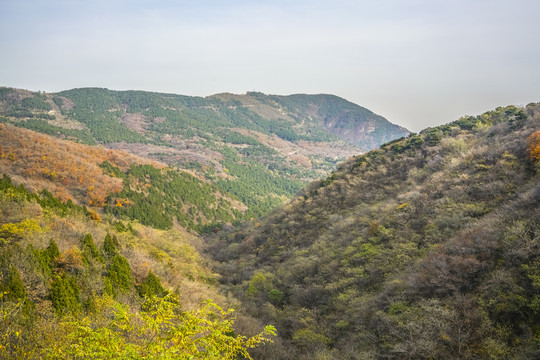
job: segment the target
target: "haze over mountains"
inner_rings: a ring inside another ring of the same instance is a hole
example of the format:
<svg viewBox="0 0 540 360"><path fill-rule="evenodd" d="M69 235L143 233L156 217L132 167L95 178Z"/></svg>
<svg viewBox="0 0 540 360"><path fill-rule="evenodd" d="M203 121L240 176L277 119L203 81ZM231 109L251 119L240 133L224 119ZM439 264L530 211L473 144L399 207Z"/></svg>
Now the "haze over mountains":
<svg viewBox="0 0 540 360"><path fill-rule="evenodd" d="M250 354L257 359L529 359L540 358L540 104L505 107L412 134L367 110L332 95L218 94L204 98L133 91L120 92L103 89L77 89L51 94L0 88L0 198L0 312L8 321L0 324L0 355L7 358L74 357L153 358L164 356L207 358L236 358ZM200 302L208 298L236 310L234 333L226 315ZM163 332L155 332L156 311L164 315ZM275 340L251 350L265 338ZM236 335L255 336L246 342Z"/></svg>

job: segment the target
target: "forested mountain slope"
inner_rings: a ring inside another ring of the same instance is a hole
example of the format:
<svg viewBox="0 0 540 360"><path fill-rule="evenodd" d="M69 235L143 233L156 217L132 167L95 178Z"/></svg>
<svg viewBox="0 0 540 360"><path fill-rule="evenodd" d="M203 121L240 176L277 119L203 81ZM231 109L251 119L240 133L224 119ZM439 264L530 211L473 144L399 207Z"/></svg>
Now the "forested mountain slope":
<svg viewBox="0 0 540 360"><path fill-rule="evenodd" d="M89 206L91 212L98 216L104 212L114 214L121 218L136 220L159 229L170 229L175 222L188 229L192 229L199 232L211 230L218 226L237 222L246 217L246 207L238 201L220 191L208 181L203 180L187 172L169 168L165 164L152 161L120 151L74 143L13 126L9 124L0 124L0 174L10 175L18 184L25 185L30 191L39 192L44 190L63 201L71 201L79 205Z"/></svg>
<svg viewBox="0 0 540 360"><path fill-rule="evenodd" d="M447 125L436 127L384 145L379 149L350 159L328 178L313 183L298 196L263 220L236 231L216 237L208 250L219 263L218 268L223 286L242 300L244 310L265 322L276 325L280 339L272 350L259 354L263 359L531 359L540 357L540 105L530 103L526 108L502 107L478 116L468 116Z"/></svg>
<svg viewBox="0 0 540 360"><path fill-rule="evenodd" d="M114 150L74 143L6 124L0 124L0 359L87 359L226 358L249 357L248 349L266 340L273 331L268 327L262 335L263 326L250 319L251 331L239 332L233 328L232 312L219 307L231 303L218 293L215 276L200 253L205 244L191 230L200 232L238 221L246 210L238 201L229 198L205 180L166 165Z"/></svg>
<svg viewBox="0 0 540 360"><path fill-rule="evenodd" d="M408 134L407 130L395 125L366 109L331 95L307 95L275 96L253 93L242 95L220 94L204 98L136 91L114 91L96 88L74 89L53 94L39 93L0 87L0 121L62 138L93 145L100 144L191 171L200 177L208 180L221 190L231 194L248 208L246 217L257 217L291 197L310 181L326 176L340 162L348 157L377 146L383 142Z"/></svg>
<svg viewBox="0 0 540 360"><path fill-rule="evenodd" d="M215 280L200 253L201 240L180 229L161 231L132 222L120 221L109 215L102 219L90 217L86 207L60 201L47 192L31 193L5 175L0 180L0 359L145 359L168 358L182 359L195 358L205 359L249 357L247 350L268 339L273 332L271 326L249 338L234 332L231 314L209 299L214 299L223 306L226 302L214 286Z"/></svg>

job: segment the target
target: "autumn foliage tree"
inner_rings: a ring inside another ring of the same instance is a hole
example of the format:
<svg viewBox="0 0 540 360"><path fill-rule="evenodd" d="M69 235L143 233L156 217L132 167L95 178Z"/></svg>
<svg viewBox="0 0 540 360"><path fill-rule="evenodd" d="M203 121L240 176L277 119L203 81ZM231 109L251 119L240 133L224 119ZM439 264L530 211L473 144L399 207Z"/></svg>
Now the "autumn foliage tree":
<svg viewBox="0 0 540 360"><path fill-rule="evenodd" d="M527 138L529 155L531 159L535 161L539 161L540 159L540 131L536 131Z"/></svg>

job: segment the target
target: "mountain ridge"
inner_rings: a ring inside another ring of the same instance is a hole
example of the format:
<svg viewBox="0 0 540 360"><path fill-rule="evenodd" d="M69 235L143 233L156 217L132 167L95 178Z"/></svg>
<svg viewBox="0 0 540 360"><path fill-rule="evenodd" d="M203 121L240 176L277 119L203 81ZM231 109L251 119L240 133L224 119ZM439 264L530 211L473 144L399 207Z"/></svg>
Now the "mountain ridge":
<svg viewBox="0 0 540 360"><path fill-rule="evenodd" d="M371 147L409 132L396 126L366 109L335 96L323 95L276 96L250 92L246 95L222 94L200 97L139 91L115 91L102 88L80 88L49 94L6 88L0 88L0 121L58 137L92 145L99 144L183 169L211 182L222 191L230 193L248 207L249 217L258 217L293 195L306 183L327 174L337 163L363 151L359 145ZM380 129L372 131L374 121L381 124ZM341 122L349 124L340 128L336 125ZM355 140L347 142L338 136Z"/></svg>

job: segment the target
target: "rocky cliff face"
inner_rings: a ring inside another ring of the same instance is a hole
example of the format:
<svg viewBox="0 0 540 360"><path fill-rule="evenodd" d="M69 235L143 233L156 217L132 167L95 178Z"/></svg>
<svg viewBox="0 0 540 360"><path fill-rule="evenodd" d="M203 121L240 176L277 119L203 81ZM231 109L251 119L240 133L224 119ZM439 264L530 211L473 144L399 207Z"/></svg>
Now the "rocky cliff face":
<svg viewBox="0 0 540 360"><path fill-rule="evenodd" d="M306 95L298 94L284 97L270 96L271 99L275 99L282 106L302 120L301 124L306 124L313 127L321 127L327 132L350 144L366 150L375 149L384 143L400 137L406 136L410 133L407 129L395 124L365 108L336 96L324 94L318 95Z"/></svg>
<svg viewBox="0 0 540 360"><path fill-rule="evenodd" d="M336 117L328 118L324 121L324 127L330 133L351 144L359 146L369 150L374 149L386 142L408 135L409 131L403 127L392 124L382 117L372 113L367 115L354 111L342 113ZM384 126L383 130L380 126Z"/></svg>

